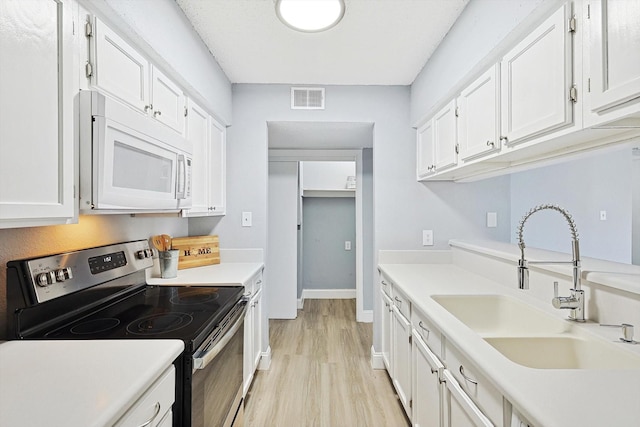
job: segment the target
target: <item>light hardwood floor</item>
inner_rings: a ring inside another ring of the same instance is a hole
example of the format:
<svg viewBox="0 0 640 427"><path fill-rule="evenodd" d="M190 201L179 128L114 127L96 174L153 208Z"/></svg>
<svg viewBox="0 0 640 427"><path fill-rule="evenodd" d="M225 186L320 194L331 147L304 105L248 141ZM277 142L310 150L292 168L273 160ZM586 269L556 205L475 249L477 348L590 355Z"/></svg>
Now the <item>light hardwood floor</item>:
<svg viewBox="0 0 640 427"><path fill-rule="evenodd" d="M291 427L314 426L343 427L405 427L409 425L386 372L382 370L373 370L370 365L370 350L372 342L372 324L355 322L355 300L305 300L304 310L298 310L298 317L294 320L270 320L270 343L272 350L272 363L269 371L258 371L245 401L245 424L249 427Z"/></svg>

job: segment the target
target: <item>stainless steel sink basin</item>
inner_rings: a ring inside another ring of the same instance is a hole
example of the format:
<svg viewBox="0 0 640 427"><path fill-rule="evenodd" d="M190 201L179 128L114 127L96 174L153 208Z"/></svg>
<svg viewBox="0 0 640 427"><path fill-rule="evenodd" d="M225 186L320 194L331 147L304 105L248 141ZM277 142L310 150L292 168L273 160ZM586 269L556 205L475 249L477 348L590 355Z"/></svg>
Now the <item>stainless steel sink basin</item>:
<svg viewBox="0 0 640 427"><path fill-rule="evenodd" d="M435 295L431 298L476 333L506 358L523 366L540 369L640 369L640 356L618 347L625 344L608 342L586 333L574 323L554 316L512 297L489 294L485 295Z"/></svg>
<svg viewBox="0 0 640 427"><path fill-rule="evenodd" d="M593 339L586 339L575 336L554 336L552 337L502 337L484 338L488 343L510 360L524 366L541 369L640 369L640 358L632 354L617 348L612 344Z"/></svg>

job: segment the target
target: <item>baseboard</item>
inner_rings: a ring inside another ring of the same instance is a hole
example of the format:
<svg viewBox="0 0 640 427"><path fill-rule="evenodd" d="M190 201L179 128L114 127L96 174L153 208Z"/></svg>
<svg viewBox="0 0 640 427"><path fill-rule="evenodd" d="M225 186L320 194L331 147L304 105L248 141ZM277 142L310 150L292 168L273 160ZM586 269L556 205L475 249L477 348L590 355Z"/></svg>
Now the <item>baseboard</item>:
<svg viewBox="0 0 640 427"><path fill-rule="evenodd" d="M297 300L297 308L298 310L302 310L304 307L304 298L300 298L298 299Z"/></svg>
<svg viewBox="0 0 640 427"><path fill-rule="evenodd" d="M357 319L358 322L365 323L373 323L373 310L363 310L359 315Z"/></svg>
<svg viewBox="0 0 640 427"><path fill-rule="evenodd" d="M372 369L383 370L385 369L385 366L383 358L382 353L376 352L375 353L374 348L372 345L371 350L371 365Z"/></svg>
<svg viewBox="0 0 640 427"><path fill-rule="evenodd" d="M269 370L271 362L271 348L269 345L266 351L261 353L261 357L259 362L258 365L258 369L261 370Z"/></svg>
<svg viewBox="0 0 640 427"><path fill-rule="evenodd" d="M356 289L303 289L302 294L302 299L356 299Z"/></svg>

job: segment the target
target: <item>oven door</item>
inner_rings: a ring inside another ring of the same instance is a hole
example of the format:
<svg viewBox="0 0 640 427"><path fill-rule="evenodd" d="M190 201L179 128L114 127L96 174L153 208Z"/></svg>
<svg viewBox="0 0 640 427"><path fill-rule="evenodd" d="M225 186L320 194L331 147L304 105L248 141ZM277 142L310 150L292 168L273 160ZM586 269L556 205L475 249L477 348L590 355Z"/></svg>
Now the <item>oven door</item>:
<svg viewBox="0 0 640 427"><path fill-rule="evenodd" d="M242 388L243 378L244 322L247 301L241 300L206 341L194 354L193 361L191 412L191 427L242 427L243 413Z"/></svg>

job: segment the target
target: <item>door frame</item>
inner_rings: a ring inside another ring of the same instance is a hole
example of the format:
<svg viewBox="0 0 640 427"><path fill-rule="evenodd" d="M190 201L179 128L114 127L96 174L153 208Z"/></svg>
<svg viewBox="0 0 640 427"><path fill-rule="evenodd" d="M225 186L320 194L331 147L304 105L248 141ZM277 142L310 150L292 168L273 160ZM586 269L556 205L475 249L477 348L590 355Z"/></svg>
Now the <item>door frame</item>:
<svg viewBox="0 0 640 427"><path fill-rule="evenodd" d="M354 161L356 164L356 182L357 182L355 194L356 216L356 237L355 241L356 259L356 322L373 322L373 314L372 310L365 311L363 307L364 250L363 245L363 205L362 172L363 168L362 149L268 149L268 161L289 161L293 162L308 161ZM270 240L267 238L268 246Z"/></svg>

